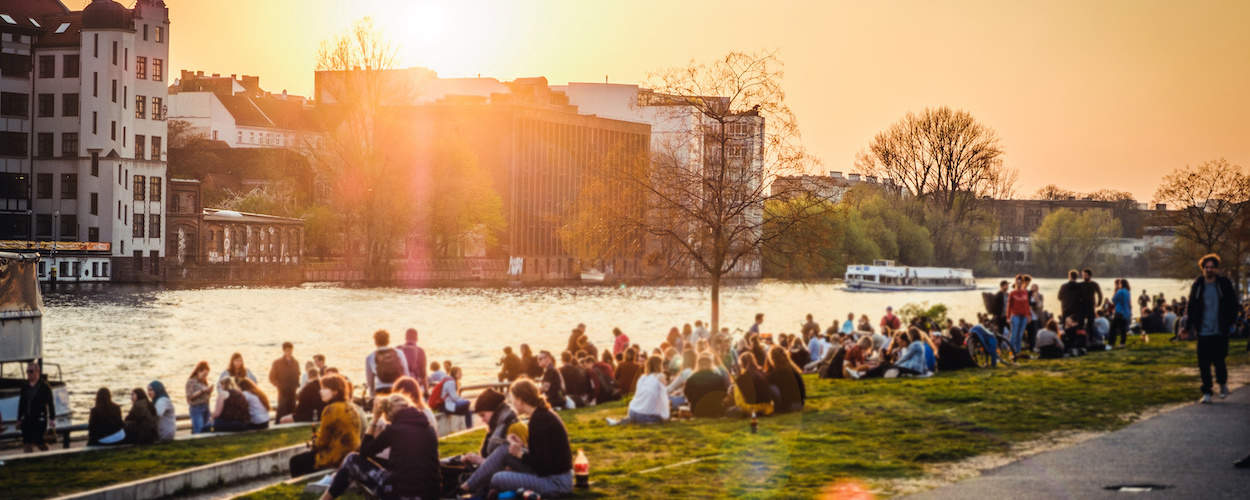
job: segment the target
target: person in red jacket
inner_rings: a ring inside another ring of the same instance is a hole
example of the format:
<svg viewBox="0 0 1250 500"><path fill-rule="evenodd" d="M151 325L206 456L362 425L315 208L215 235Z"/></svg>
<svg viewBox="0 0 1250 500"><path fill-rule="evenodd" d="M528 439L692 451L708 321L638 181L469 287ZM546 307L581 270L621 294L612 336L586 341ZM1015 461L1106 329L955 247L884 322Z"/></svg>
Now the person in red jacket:
<svg viewBox="0 0 1250 500"><path fill-rule="evenodd" d="M1008 312L1010 319L1010 342L1014 355L1018 356L1022 349L1023 336L1031 316L1032 311L1029 302L1029 294L1025 285L1026 281L1023 275L1018 275L1015 280L1014 289L1008 294Z"/></svg>

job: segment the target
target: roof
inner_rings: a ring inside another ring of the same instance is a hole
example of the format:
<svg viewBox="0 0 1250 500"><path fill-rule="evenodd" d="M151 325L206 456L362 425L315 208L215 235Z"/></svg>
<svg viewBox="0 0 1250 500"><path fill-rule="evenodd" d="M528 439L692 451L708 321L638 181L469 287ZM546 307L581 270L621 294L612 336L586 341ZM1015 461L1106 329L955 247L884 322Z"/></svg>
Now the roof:
<svg viewBox="0 0 1250 500"><path fill-rule="evenodd" d="M94 0L82 10L83 27L93 29L133 29L133 12L113 0Z"/></svg>
<svg viewBox="0 0 1250 500"><path fill-rule="evenodd" d="M276 223L283 224L303 224L303 219L283 217L221 209L207 208L203 209L204 220L228 222Z"/></svg>
<svg viewBox="0 0 1250 500"><path fill-rule="evenodd" d="M218 98L234 118L237 125L257 127L274 127L275 125L266 115L251 99L244 95L235 95L229 96L221 95L217 95Z"/></svg>
<svg viewBox="0 0 1250 500"><path fill-rule="evenodd" d="M44 28L37 39L37 45L41 47L80 47L80 34L82 27L82 11L75 11L62 14L49 15L39 19ZM60 26L68 24L64 30Z"/></svg>
<svg viewBox="0 0 1250 500"><path fill-rule="evenodd" d="M252 100L259 107L275 126L282 129L297 130L312 130L316 128L314 122L302 103L295 100L285 100L273 97L263 97Z"/></svg>
<svg viewBox="0 0 1250 500"><path fill-rule="evenodd" d="M33 29L40 28L29 21L33 18L38 21L39 25L46 26L41 19L47 16L67 14L71 11L58 0L0 0L0 14L5 14L12 18L18 26ZM8 22L0 21L0 26L8 25Z"/></svg>

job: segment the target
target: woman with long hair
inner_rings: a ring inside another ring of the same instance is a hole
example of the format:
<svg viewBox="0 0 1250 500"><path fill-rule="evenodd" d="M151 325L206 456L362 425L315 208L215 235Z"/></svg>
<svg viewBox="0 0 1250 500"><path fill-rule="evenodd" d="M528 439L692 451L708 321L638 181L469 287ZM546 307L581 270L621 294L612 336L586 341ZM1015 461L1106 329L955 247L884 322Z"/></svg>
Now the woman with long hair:
<svg viewBox="0 0 1250 500"><path fill-rule="evenodd" d="M321 498L327 500L341 496L353 482L382 498L439 498L441 479L438 446L438 437L431 420L415 406L415 402L403 395L393 392L388 396L379 396L375 405L376 421L383 424L375 425L370 437L361 446L359 452L349 453L333 476L329 487ZM390 450L385 461L379 457L384 450Z"/></svg>
<svg viewBox="0 0 1250 500"><path fill-rule="evenodd" d="M259 380L245 366L241 353L235 351L231 356L227 369L223 372L219 378L231 377L238 381L244 379L248 379L255 383Z"/></svg>
<svg viewBox="0 0 1250 500"><path fill-rule="evenodd" d="M536 379L542 376L543 370L539 364L537 358L528 344L521 344L520 349L523 373L527 375L532 379Z"/></svg>
<svg viewBox="0 0 1250 500"><path fill-rule="evenodd" d="M263 429L268 427L270 418L269 412L271 408L269 400L262 390L252 381L246 378L239 381L239 387L248 403L249 426L253 429Z"/></svg>
<svg viewBox="0 0 1250 500"><path fill-rule="evenodd" d="M171 399L162 383L154 380L150 382L147 388L147 394L153 403L153 407L158 420L157 431L158 440L162 442L168 442L173 440L175 435L177 426L175 409Z"/></svg>
<svg viewBox="0 0 1250 500"><path fill-rule="evenodd" d="M249 400L240 389L234 378L230 377L224 377L218 382L219 388L215 409L212 414L213 424L210 431L217 432L232 432L248 430L250 421Z"/></svg>
<svg viewBox="0 0 1250 500"><path fill-rule="evenodd" d="M616 425L628 423L648 424L653 423L661 423L669 419L670 413L670 404L665 383L661 359L657 357L648 358L645 374L639 378L634 396L629 403L627 416L620 420L607 419L608 425Z"/></svg>
<svg viewBox="0 0 1250 500"><path fill-rule="evenodd" d="M769 361L766 376L770 385L776 388L779 399L776 405L776 410L783 413L801 411L804 405L806 397L805 383L802 378L802 370L798 368L790 358L786 349L780 346L773 346L769 351Z"/></svg>
<svg viewBox="0 0 1250 500"><path fill-rule="evenodd" d="M132 407L126 418L124 424L127 444L151 444L157 440L157 416L145 390L141 388L136 388L131 391Z"/></svg>
<svg viewBox="0 0 1250 500"><path fill-rule="evenodd" d="M515 434L508 435L509 446L500 446L491 454L460 488L473 494L484 499L489 490L510 491L520 488L530 489L545 497L555 497L571 493L573 484L571 448L565 426L543 397L540 389L532 380L522 378L510 385L509 395L511 405L519 415L529 417L528 432L528 444Z"/></svg>
<svg viewBox="0 0 1250 500"><path fill-rule="evenodd" d="M126 437L125 426L120 407L113 402L110 389L101 387L97 392L94 406L90 411L88 426L88 446L115 445L123 443Z"/></svg>
<svg viewBox="0 0 1250 500"><path fill-rule="evenodd" d="M774 411L775 403L777 398L765 375L758 364L755 356L751 351L741 353L738 362L740 373L734 380L732 395L735 409L742 416L749 416L753 414L771 415Z"/></svg>
<svg viewBox="0 0 1250 500"><path fill-rule="evenodd" d="M207 361L200 361L186 381L185 394L187 399L192 426L192 434L197 434L205 431L211 424L211 411L209 407L209 401L215 384L209 383L207 378L210 371Z"/></svg>
<svg viewBox="0 0 1250 500"><path fill-rule="evenodd" d="M292 456L289 463L291 476L298 477L317 470L331 468L339 465L347 454L360 447L363 424L359 413L352 407L350 386L342 376L337 374L328 374L320 379L321 387L320 394L326 405L309 451Z"/></svg>

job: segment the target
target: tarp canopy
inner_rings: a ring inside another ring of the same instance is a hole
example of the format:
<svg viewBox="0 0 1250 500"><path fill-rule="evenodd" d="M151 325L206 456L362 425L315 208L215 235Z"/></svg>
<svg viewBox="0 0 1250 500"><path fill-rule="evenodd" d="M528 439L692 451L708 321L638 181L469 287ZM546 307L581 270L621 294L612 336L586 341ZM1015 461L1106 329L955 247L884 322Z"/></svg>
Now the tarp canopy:
<svg viewBox="0 0 1250 500"><path fill-rule="evenodd" d="M38 282L36 264L38 260L38 254L21 254L0 252L0 361L16 361L38 359L42 354L41 320L43 305Z"/></svg>

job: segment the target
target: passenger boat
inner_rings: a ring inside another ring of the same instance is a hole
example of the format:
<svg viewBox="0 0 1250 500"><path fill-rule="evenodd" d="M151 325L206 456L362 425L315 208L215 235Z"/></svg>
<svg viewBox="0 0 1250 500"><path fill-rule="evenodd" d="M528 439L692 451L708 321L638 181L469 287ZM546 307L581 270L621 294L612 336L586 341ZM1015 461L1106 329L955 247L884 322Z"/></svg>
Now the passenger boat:
<svg viewBox="0 0 1250 500"><path fill-rule="evenodd" d="M958 268L897 266L892 260L877 260L871 265L848 265L845 276L846 287L851 290L876 291L947 291L972 290L976 288L975 279L971 270Z"/></svg>
<svg viewBox="0 0 1250 500"><path fill-rule="evenodd" d="M581 281L585 282L600 283L604 282L606 277L604 272L594 268L593 268L580 272Z"/></svg>
<svg viewBox="0 0 1250 500"><path fill-rule="evenodd" d="M28 362L39 362L42 366L42 372L53 392L56 426L60 429L69 428L72 414L69 404L68 388L62 379L59 365L42 361L42 304L37 271L38 254L0 252L0 411L1 423L0 438L13 438L19 436L20 432L16 425L21 387L26 384L25 367Z"/></svg>

